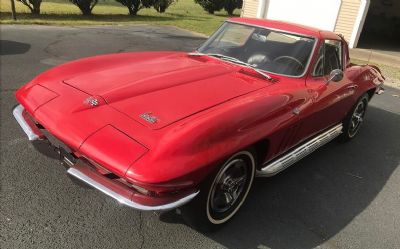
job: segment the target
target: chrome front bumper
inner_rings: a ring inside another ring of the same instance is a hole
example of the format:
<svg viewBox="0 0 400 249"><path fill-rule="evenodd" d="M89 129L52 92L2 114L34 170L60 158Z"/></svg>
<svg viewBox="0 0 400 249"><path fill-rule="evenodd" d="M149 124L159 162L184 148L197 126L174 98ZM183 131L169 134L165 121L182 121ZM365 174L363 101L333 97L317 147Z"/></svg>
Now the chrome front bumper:
<svg viewBox="0 0 400 249"><path fill-rule="evenodd" d="M78 160L78 162L72 167L67 170L69 174L79 179L89 185L118 201L120 203L128 206L135 209L147 211L168 210L176 208L185 204L194 198L199 192L195 192L173 202L161 205L153 206L144 205L133 201L135 193L130 189L117 182L105 177L88 165Z"/></svg>
<svg viewBox="0 0 400 249"><path fill-rule="evenodd" d="M97 171L90 163L85 160L79 159L74 161L70 160L71 155L63 155L60 148L56 148L55 151L57 151L61 160L63 160L69 168L67 171L70 175L78 179L94 188L115 199L120 203L139 210L150 211L170 210L176 208L185 204L194 198L200 191L193 192L169 202L156 205L147 205L139 203L134 199L144 199L139 196L143 195L122 183L106 177ZM30 141L35 142L45 141L47 140L46 136L41 133L38 128L34 126L34 123L27 119L24 115L24 108L21 104L14 108L13 113L14 117L25 133Z"/></svg>
<svg viewBox="0 0 400 249"><path fill-rule="evenodd" d="M40 139L40 134L39 134L31 128L24 116L23 117L24 107L21 105L17 105L13 110L13 115L16 120L23 130L28 137L29 140L32 141Z"/></svg>

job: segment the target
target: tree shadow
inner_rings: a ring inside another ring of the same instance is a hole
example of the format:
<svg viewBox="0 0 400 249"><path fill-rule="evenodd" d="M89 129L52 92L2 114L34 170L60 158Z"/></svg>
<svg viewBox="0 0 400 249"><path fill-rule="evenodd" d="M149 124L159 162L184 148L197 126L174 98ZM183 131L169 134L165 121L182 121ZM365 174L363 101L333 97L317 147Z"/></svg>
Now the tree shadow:
<svg viewBox="0 0 400 249"><path fill-rule="evenodd" d="M19 42L7 40L0 40L0 55L8 55L23 54L30 50L31 45L26 43Z"/></svg>
<svg viewBox="0 0 400 249"><path fill-rule="evenodd" d="M385 111L371 106L368 111L368 116L357 138L349 143L332 142L280 174L272 178L260 178L256 180L251 193L242 209L234 219L217 232L205 235L228 248L314 248L338 233L345 227L371 203L382 189L393 172L399 166L400 156L399 150L400 146L400 130L398 126L400 122L400 115ZM160 219L165 222L183 222L178 216L171 213L161 215Z"/></svg>
<svg viewBox="0 0 400 249"><path fill-rule="evenodd" d="M227 18L240 17L240 13L238 14L239 13L235 13L232 15L228 15L227 13L223 12L217 12L213 15Z"/></svg>
<svg viewBox="0 0 400 249"><path fill-rule="evenodd" d="M177 35L170 34L172 35L164 35L164 38L175 39L181 39L193 41L196 45L197 46L198 46L205 42L207 38L203 37L195 36Z"/></svg>

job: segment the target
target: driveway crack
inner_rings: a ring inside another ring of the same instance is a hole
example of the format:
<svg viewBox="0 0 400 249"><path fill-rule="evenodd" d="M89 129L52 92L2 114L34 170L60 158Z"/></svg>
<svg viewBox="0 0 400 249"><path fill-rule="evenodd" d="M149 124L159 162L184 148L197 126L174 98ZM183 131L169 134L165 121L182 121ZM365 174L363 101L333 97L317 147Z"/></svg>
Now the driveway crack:
<svg viewBox="0 0 400 249"><path fill-rule="evenodd" d="M145 237L143 229L143 219L142 212L139 212L139 233L141 240L140 244L139 249L143 249L144 247L145 241Z"/></svg>

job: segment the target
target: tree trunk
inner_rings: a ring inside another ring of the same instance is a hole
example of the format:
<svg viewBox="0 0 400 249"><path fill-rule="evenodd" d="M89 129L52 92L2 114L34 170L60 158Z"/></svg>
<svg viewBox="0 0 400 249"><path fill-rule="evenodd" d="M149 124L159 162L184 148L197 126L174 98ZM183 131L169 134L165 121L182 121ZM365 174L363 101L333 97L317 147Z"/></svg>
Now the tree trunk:
<svg viewBox="0 0 400 249"><path fill-rule="evenodd" d="M17 20L15 6L14 0L11 0L11 4L12 16L13 20Z"/></svg>
<svg viewBox="0 0 400 249"><path fill-rule="evenodd" d="M158 7L158 12L160 13L164 13L168 7L168 4L164 2L165 3L160 3L160 5Z"/></svg>
<svg viewBox="0 0 400 249"><path fill-rule="evenodd" d="M92 14L91 9L89 5L86 5L82 6L78 6L81 11L83 15L88 16Z"/></svg>
<svg viewBox="0 0 400 249"><path fill-rule="evenodd" d="M40 3L35 3L37 4L33 5L32 14L39 15L40 13Z"/></svg>
<svg viewBox="0 0 400 249"><path fill-rule="evenodd" d="M137 9L132 6L130 7L128 7L130 17L131 16L136 16L138 11L138 9Z"/></svg>

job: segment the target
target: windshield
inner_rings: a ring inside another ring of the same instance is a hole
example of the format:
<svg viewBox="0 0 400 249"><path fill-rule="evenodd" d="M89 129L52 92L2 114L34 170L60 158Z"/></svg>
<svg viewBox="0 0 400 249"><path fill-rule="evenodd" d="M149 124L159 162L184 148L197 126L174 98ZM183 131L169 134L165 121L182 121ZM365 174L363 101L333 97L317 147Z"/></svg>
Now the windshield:
<svg viewBox="0 0 400 249"><path fill-rule="evenodd" d="M315 39L294 34L271 30L265 28L257 27L234 23L226 22L198 49L198 52L206 54L215 54L227 56L248 64L255 68L277 74L292 76L300 76L304 74L315 43Z"/></svg>

